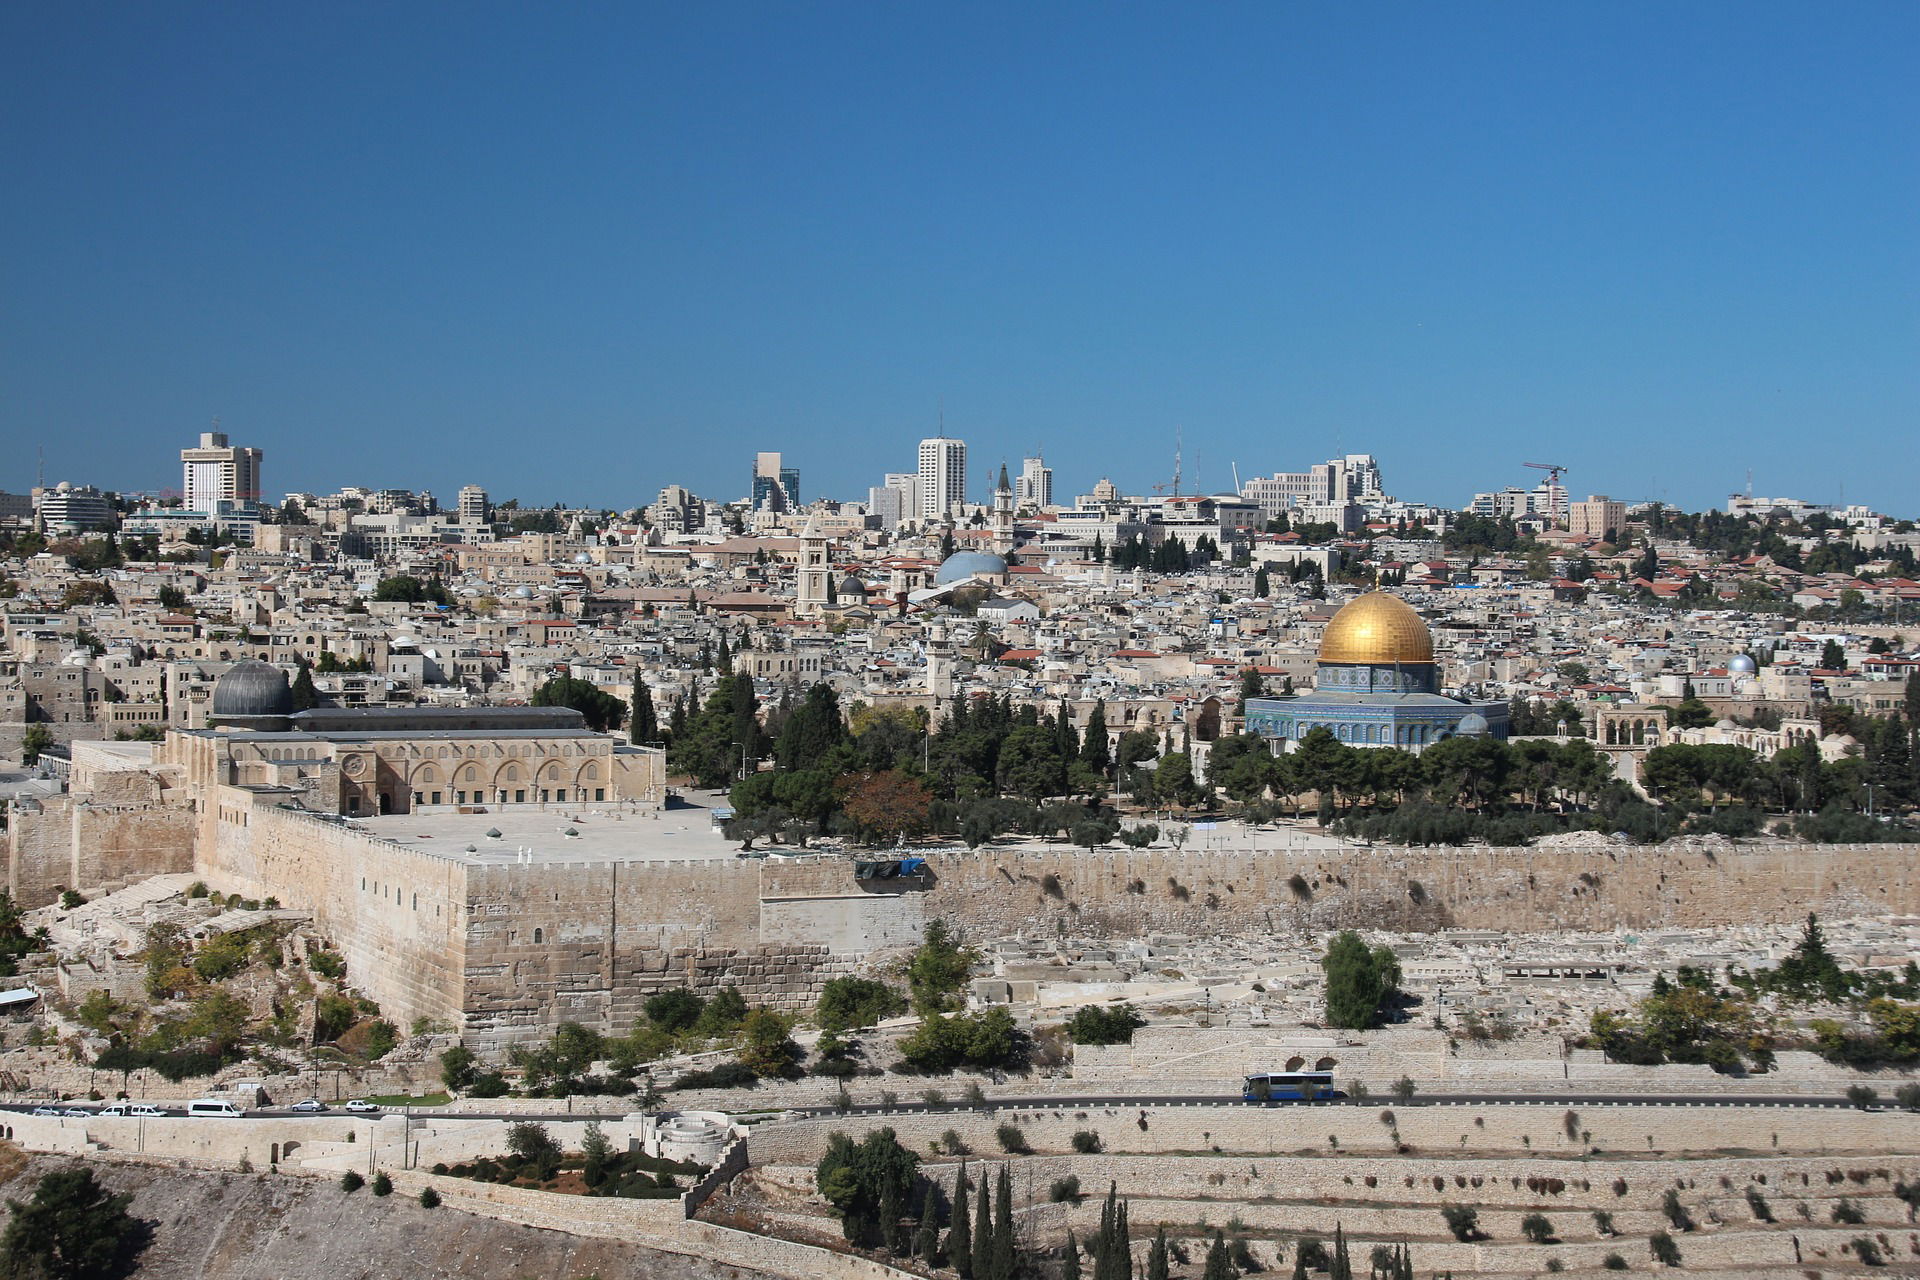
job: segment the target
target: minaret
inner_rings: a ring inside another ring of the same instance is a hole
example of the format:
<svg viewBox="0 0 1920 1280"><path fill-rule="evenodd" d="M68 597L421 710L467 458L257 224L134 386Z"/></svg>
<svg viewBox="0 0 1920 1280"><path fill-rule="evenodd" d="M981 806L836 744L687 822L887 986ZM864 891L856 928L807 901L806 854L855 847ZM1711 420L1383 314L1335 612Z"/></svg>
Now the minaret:
<svg viewBox="0 0 1920 1280"><path fill-rule="evenodd" d="M943 699L951 699L954 695L954 657L947 626L944 622L933 622L928 625L925 648L927 669L927 694L937 703Z"/></svg>
<svg viewBox="0 0 1920 1280"><path fill-rule="evenodd" d="M800 536L801 551L795 612L799 616L819 616L828 604L830 567L827 536L820 525L820 516L816 510L809 518Z"/></svg>
<svg viewBox="0 0 1920 1280"><path fill-rule="evenodd" d="M1012 554L1015 545L1014 538L1013 491L1005 461L1000 468L998 483L995 491L992 521L992 552L1004 558Z"/></svg>

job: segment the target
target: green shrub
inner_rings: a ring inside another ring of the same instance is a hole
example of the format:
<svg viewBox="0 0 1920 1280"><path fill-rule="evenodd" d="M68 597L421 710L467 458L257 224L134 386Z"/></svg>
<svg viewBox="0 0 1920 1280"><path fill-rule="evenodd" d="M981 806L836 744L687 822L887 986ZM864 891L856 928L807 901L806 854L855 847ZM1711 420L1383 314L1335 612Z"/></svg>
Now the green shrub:
<svg viewBox="0 0 1920 1280"><path fill-rule="evenodd" d="M1443 1218L1449 1230L1459 1242L1470 1242L1482 1238L1478 1225L1476 1209L1459 1206L1444 1206L1441 1211Z"/></svg>
<svg viewBox="0 0 1920 1280"><path fill-rule="evenodd" d="M758 1083L760 1077L753 1069L739 1062L727 1062L710 1069L690 1072L680 1078L673 1087L677 1090L712 1088L718 1089L752 1087Z"/></svg>
<svg viewBox="0 0 1920 1280"><path fill-rule="evenodd" d="M1078 1010L1066 1021L1065 1028L1068 1035L1077 1045L1112 1045L1130 1043L1137 1028L1145 1025L1145 1021L1130 1004L1123 1003L1112 1007L1085 1006Z"/></svg>
<svg viewBox="0 0 1920 1280"><path fill-rule="evenodd" d="M1832 1221L1839 1224L1857 1225L1865 1221L1865 1213L1856 1202L1844 1196L1833 1205L1831 1212Z"/></svg>
<svg viewBox="0 0 1920 1280"><path fill-rule="evenodd" d="M439 1207L442 1199L433 1187L429 1186L420 1191L419 1202L422 1208L431 1209Z"/></svg>
<svg viewBox="0 0 1920 1280"><path fill-rule="evenodd" d="M1073 1149L1077 1154L1088 1155L1099 1153L1102 1149L1102 1142L1098 1133L1090 1130L1079 1130L1074 1133L1071 1140Z"/></svg>
<svg viewBox="0 0 1920 1280"><path fill-rule="evenodd" d="M391 1178L382 1170L376 1173L371 1183L371 1192L378 1197L384 1197L390 1195L393 1189Z"/></svg>
<svg viewBox="0 0 1920 1280"><path fill-rule="evenodd" d="M1546 1244L1554 1241L1554 1232L1550 1220L1544 1215L1536 1212L1525 1215L1522 1219L1520 1225L1521 1232L1532 1244Z"/></svg>
<svg viewBox="0 0 1920 1280"><path fill-rule="evenodd" d="M1023 1132L1018 1126L1011 1124L1002 1124L996 1127L996 1138L1003 1151L1012 1154L1026 1153L1029 1148Z"/></svg>
<svg viewBox="0 0 1920 1280"><path fill-rule="evenodd" d="M1681 1254L1671 1236L1663 1231L1656 1231L1649 1237L1649 1249L1654 1260L1667 1267L1678 1267L1681 1261Z"/></svg>
<svg viewBox="0 0 1920 1280"><path fill-rule="evenodd" d="M340 1178L340 1186L343 1191L350 1194L356 1191L365 1185L364 1179L357 1172L348 1171Z"/></svg>
<svg viewBox="0 0 1920 1280"><path fill-rule="evenodd" d="M1053 1181L1050 1188L1049 1198L1052 1203L1077 1203L1081 1197L1080 1181L1076 1175L1069 1175Z"/></svg>
<svg viewBox="0 0 1920 1280"><path fill-rule="evenodd" d="M1602 1265L1606 1270L1619 1271L1629 1270L1629 1265L1622 1255L1617 1252L1609 1252L1603 1260Z"/></svg>

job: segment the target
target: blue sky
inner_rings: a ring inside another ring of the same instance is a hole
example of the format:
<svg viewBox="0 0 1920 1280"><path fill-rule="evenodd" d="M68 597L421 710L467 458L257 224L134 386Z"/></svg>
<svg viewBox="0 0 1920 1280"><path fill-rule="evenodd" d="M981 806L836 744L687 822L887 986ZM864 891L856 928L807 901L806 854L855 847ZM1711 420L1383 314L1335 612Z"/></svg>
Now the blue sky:
<svg viewBox="0 0 1920 1280"><path fill-rule="evenodd" d="M859 498L944 419L973 449L973 474L1042 445L1066 494L1107 475L1135 491L1170 476L1175 429L1184 429L1187 480L1205 486L1370 449L1401 497L1460 503L1475 489L1533 482L1523 460L1567 463L1570 489L1709 506L1753 472L1755 489L1920 513L1920 5L1903 4L603 5L113 5L21 2L0 7L0 231L0 489L24 490L43 445L48 476L128 490L179 484L176 452L217 415L236 442L265 447L268 492L364 483L626 507L677 481L716 498L744 493L752 450L782 449L812 492Z"/></svg>

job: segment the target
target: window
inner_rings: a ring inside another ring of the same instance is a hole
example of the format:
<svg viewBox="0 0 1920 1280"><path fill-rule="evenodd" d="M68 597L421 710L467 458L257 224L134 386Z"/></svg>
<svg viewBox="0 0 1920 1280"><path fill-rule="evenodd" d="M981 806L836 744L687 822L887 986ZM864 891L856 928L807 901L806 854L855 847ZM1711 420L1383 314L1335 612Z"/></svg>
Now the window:
<svg viewBox="0 0 1920 1280"><path fill-rule="evenodd" d="M536 945L542 944L543 940L543 930L537 927L534 931L533 940Z"/></svg>
<svg viewBox="0 0 1920 1280"><path fill-rule="evenodd" d="M526 794L525 789L519 789L514 792L514 803L524 803Z"/></svg>
<svg viewBox="0 0 1920 1280"><path fill-rule="evenodd" d="M438 805L442 803L442 792L438 791L431 792L431 804Z"/></svg>
<svg viewBox="0 0 1920 1280"><path fill-rule="evenodd" d="M595 801L603 801L605 798L605 792L604 788L596 788L594 791L594 797Z"/></svg>

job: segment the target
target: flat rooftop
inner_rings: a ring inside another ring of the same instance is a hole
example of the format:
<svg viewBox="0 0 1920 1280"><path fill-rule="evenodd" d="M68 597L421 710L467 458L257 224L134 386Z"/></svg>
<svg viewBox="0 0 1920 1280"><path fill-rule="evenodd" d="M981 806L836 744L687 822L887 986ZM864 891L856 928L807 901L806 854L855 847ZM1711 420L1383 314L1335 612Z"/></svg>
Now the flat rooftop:
<svg viewBox="0 0 1920 1280"><path fill-rule="evenodd" d="M351 819L343 825L377 838L472 864L599 862L641 862L695 859L732 860L739 845L712 828L709 809L687 807L662 811L618 808L608 805L550 806L544 808L510 807L485 813L463 814L446 810Z"/></svg>

